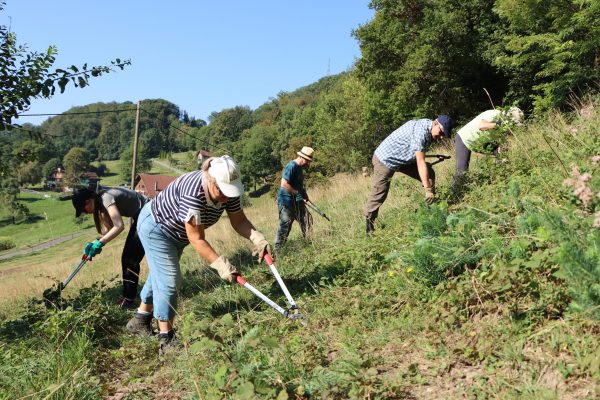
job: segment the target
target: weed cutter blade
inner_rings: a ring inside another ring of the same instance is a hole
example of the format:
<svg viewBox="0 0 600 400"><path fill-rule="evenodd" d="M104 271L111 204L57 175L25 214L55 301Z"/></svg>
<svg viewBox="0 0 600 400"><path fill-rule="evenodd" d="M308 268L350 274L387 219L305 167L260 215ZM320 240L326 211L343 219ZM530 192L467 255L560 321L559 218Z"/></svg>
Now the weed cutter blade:
<svg viewBox="0 0 600 400"><path fill-rule="evenodd" d="M296 308L295 308L293 313L288 313L287 319L297 320L304 326L302 327L307 327L308 325L307 320L305 315L299 312L300 311Z"/></svg>

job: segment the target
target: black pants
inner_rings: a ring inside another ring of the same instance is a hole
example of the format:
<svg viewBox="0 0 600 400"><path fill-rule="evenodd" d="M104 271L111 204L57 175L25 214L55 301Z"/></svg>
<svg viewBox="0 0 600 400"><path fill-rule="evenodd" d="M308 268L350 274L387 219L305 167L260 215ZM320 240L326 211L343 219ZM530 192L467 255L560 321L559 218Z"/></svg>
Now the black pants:
<svg viewBox="0 0 600 400"><path fill-rule="evenodd" d="M133 299L137 296L137 292L140 269L140 263L144 256L145 252L137 232L137 215L133 220L125 242L121 258L123 278L123 297Z"/></svg>

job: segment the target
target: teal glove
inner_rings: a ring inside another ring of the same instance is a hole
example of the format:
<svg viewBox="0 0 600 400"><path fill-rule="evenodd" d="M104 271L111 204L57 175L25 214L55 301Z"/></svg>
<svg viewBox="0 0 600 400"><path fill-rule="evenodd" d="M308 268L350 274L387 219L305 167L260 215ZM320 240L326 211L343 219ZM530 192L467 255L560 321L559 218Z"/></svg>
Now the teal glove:
<svg viewBox="0 0 600 400"><path fill-rule="evenodd" d="M90 254L91 248L93 244L91 242L87 242L84 248L84 252L83 250L84 256L90 256Z"/></svg>
<svg viewBox="0 0 600 400"><path fill-rule="evenodd" d="M103 245L103 243L96 239L93 243L89 242L86 245L84 249L84 255L90 258L94 257L96 255L101 253Z"/></svg>

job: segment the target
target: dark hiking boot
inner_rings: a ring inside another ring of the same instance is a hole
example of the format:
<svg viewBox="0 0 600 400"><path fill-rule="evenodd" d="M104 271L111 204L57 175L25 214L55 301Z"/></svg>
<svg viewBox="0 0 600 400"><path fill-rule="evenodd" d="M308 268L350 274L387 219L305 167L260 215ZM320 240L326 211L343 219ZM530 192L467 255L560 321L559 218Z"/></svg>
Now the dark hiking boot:
<svg viewBox="0 0 600 400"><path fill-rule="evenodd" d="M374 231L374 220L370 218L366 218L366 233L367 235L371 235Z"/></svg>
<svg viewBox="0 0 600 400"><path fill-rule="evenodd" d="M153 336L153 331L151 323L153 318L152 314L142 314L136 311L134 315L128 322L126 326L127 331L130 333L145 336Z"/></svg>
<svg viewBox="0 0 600 400"><path fill-rule="evenodd" d="M175 330L172 330L167 333L158 333L159 345L159 356L163 356L168 353L172 352L180 348L181 345L175 334Z"/></svg>
<svg viewBox="0 0 600 400"><path fill-rule="evenodd" d="M137 304L134 301L134 300L123 297L121 297L117 300L116 304L121 308L126 309L133 310L137 308Z"/></svg>

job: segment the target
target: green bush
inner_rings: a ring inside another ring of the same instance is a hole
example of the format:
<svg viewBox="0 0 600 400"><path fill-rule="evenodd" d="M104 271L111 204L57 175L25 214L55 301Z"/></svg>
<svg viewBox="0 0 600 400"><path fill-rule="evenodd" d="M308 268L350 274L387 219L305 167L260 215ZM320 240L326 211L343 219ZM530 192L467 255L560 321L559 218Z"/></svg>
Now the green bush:
<svg viewBox="0 0 600 400"><path fill-rule="evenodd" d="M11 238L5 237L0 237L0 251L7 250L15 247L15 242Z"/></svg>

